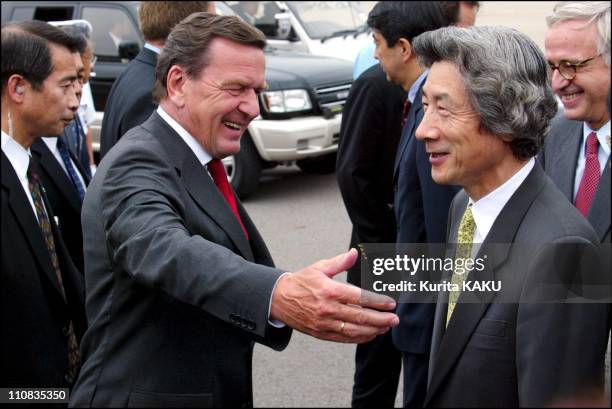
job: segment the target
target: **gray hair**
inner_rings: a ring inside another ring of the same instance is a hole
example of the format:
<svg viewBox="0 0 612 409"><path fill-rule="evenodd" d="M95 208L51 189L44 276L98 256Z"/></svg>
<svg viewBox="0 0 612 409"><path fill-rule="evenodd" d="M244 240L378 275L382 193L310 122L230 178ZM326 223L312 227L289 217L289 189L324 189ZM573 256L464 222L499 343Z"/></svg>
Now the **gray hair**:
<svg viewBox="0 0 612 409"><path fill-rule="evenodd" d="M580 19L586 20L585 27L595 22L597 26L597 30L598 34L597 43L598 52L604 56L605 63L610 67L611 61L611 5L610 1L567 1L557 3L553 10L553 14L547 17L546 21L549 28L557 23L569 20Z"/></svg>
<svg viewBox="0 0 612 409"><path fill-rule="evenodd" d="M454 64L462 74L469 102L479 116L481 128L495 135L512 135L510 146L515 157L525 159L535 156L539 151L548 132L550 123L557 111L557 104L550 86L549 70L543 53L529 37L513 29L502 27L447 27L424 33L414 40L413 47L422 66L431 67L435 62L446 61Z"/></svg>

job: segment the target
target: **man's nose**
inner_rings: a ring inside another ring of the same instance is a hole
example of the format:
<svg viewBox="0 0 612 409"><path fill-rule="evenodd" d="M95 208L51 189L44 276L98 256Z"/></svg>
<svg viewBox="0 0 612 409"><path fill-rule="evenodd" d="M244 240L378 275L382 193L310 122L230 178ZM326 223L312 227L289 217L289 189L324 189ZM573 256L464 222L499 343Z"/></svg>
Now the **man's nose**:
<svg viewBox="0 0 612 409"><path fill-rule="evenodd" d="M250 120L258 116L260 111L259 110L259 105L258 96L254 90L250 90L247 94L245 98L239 106L239 110L245 114L249 116Z"/></svg>
<svg viewBox="0 0 612 409"><path fill-rule="evenodd" d="M571 81L572 80L568 80L561 75L558 69L554 69L552 72L551 79L551 86L553 90L553 92L557 93L562 89L569 85Z"/></svg>

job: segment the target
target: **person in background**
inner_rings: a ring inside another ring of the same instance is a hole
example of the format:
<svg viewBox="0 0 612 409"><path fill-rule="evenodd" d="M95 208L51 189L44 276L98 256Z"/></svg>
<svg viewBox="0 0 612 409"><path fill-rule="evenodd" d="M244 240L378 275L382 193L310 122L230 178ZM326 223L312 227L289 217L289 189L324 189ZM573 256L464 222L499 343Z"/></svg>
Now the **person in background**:
<svg viewBox="0 0 612 409"><path fill-rule="evenodd" d="M20 388L69 388L73 386L80 366L79 343L87 325L84 306L84 285L82 276L73 265L57 227L53 211L47 199L39 178L39 169L30 157L30 146L43 135L58 135L75 116L78 106L77 92L80 92L76 64L79 58L75 39L47 23L39 21L24 21L3 26L1 31L2 73L2 127L1 194L0 198L1 214L0 301L0 383L3 387Z"/></svg>
<svg viewBox="0 0 612 409"><path fill-rule="evenodd" d="M368 18L368 24L372 29L376 47L375 54L388 80L402 87L404 92L403 127L393 164L393 178L390 187L393 191L393 207L397 229L395 241L398 251L402 251L402 243L427 243L444 242L448 207L457 188L436 185L431 178L428 157L422 143L416 143L414 133L422 117L421 88L427 74L426 70L420 66L412 49L412 39L418 35L454 23L443 11L438 2L380 2L373 9ZM417 407L422 405L426 391L428 357L434 308L432 303L406 303L399 303L397 312L400 317L400 325L394 329L392 335L395 346L402 352L404 372L404 407Z"/></svg>
<svg viewBox="0 0 612 409"><path fill-rule="evenodd" d="M82 231L81 224L81 207L90 178L84 167L70 148L69 140L73 136L70 123L61 135L50 136L39 138L31 145L32 159L39 169L39 177L56 219L62 237L72 261L80 272L84 272ZM82 61L82 56L87 46L85 37L78 34L72 36L78 43L79 53L74 54L79 84L82 87L85 67ZM77 116L71 123L78 120ZM76 92L79 98L80 92Z"/></svg>
<svg viewBox="0 0 612 409"><path fill-rule="evenodd" d="M596 231L601 243L611 243L611 197L610 138L611 131L609 107L606 103L606 92L610 89L611 63L611 6L609 1L577 2L579 1L559 2L547 20L548 29L545 35L545 54L552 73L552 88L563 104L563 109L553 121L540 161L545 171L569 201L575 205ZM610 347L608 342L607 369L607 394L610 399Z"/></svg>
<svg viewBox="0 0 612 409"><path fill-rule="evenodd" d="M155 82L155 68L159 54L163 48L167 37L175 25L194 12L208 11L215 13L214 1L185 1L181 2L165 1L142 1L139 8L139 25L145 40L144 47L114 82L107 101L101 129L100 144L100 160L104 157L108 152L127 131L145 121L157 107L151 93Z"/></svg>

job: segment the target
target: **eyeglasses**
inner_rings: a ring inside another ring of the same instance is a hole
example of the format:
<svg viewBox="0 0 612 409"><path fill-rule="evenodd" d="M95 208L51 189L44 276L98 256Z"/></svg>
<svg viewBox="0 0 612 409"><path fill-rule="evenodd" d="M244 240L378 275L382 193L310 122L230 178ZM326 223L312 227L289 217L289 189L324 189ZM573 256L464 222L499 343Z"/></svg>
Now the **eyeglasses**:
<svg viewBox="0 0 612 409"><path fill-rule="evenodd" d="M91 59L91 63L90 61L91 66L95 65L96 61L97 63L98 58L95 54Z"/></svg>
<svg viewBox="0 0 612 409"><path fill-rule="evenodd" d="M595 56L594 56L582 61L575 63L565 60L560 61L559 64L556 65L548 61L548 65L552 73L555 69L559 69L559 73L565 80L573 80L577 73L577 69L586 65L591 61L598 57L602 55L601 53Z"/></svg>

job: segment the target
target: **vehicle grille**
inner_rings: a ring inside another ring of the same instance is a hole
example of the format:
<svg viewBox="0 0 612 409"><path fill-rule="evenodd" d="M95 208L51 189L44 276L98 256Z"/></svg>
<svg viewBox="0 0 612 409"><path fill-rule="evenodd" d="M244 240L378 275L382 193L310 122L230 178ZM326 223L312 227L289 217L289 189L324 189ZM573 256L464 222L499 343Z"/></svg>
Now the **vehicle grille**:
<svg viewBox="0 0 612 409"><path fill-rule="evenodd" d="M327 111L335 114L341 112L348 96L352 83L351 81L347 83L338 84L315 88L315 91L320 109L324 112Z"/></svg>

